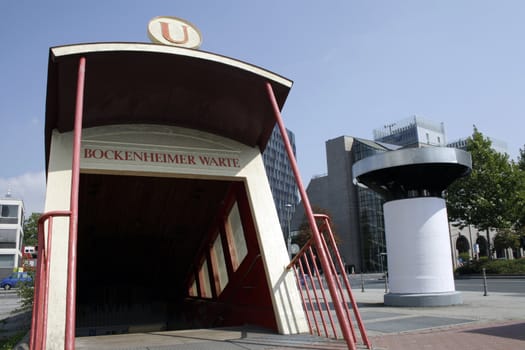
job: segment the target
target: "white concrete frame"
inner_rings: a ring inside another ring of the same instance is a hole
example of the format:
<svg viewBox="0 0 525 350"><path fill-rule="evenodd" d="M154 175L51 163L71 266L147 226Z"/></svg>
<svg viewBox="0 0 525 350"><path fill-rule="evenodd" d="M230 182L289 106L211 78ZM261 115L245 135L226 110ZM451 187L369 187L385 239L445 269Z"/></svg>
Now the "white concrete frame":
<svg viewBox="0 0 525 350"><path fill-rule="evenodd" d="M308 332L308 327L293 273L286 271L289 259L260 151L257 147L252 148L238 142L215 135L191 129L154 125L113 125L108 126L84 129L82 139L81 173L117 174L228 180L241 179L245 182L247 193L250 203L259 245L269 287L279 333L290 334ZM67 261L68 241L68 219L56 217L54 224L51 263L47 337L47 348L63 348L65 328ZM45 211L62 210L69 210L71 180L72 132L62 134L55 130L52 135L47 180ZM238 167L226 167L208 166L201 164L180 164L153 162L128 161L86 158L86 148L92 149L154 152L159 153L182 153L189 155L225 156L238 160Z"/></svg>

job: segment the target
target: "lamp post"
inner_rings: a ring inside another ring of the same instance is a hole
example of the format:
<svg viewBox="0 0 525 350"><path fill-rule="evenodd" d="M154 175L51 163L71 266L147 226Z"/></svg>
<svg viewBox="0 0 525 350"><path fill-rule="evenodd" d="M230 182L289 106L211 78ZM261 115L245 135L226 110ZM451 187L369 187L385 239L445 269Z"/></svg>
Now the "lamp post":
<svg viewBox="0 0 525 350"><path fill-rule="evenodd" d="M287 213L287 225L288 223L287 232L288 230L287 235L286 241L287 245L287 251L290 259L292 258L291 245L291 216L293 205L294 204L287 203L286 202L285 207L288 208Z"/></svg>

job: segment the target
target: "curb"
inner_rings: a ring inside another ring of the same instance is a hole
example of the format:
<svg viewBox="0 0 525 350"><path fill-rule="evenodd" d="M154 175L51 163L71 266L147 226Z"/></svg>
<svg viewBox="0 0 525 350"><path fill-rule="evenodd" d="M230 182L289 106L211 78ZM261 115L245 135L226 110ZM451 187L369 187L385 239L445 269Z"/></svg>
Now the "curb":
<svg viewBox="0 0 525 350"><path fill-rule="evenodd" d="M525 279L525 275L523 274L511 275L502 275L486 274L486 278L489 279ZM454 279L460 280L465 279L483 279L483 275L481 274L470 274L468 275L458 275L454 276Z"/></svg>

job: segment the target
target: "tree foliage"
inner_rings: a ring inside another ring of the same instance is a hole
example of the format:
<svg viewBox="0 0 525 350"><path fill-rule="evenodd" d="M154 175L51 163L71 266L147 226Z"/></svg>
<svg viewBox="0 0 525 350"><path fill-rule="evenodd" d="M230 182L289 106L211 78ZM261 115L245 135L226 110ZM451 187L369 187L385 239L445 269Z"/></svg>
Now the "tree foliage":
<svg viewBox="0 0 525 350"><path fill-rule="evenodd" d="M523 173L516 164L510 161L508 155L499 153L491 148L491 141L475 128L473 134L467 141L467 151L472 155L472 173L467 177L458 180L450 186L447 192L447 206L450 220L456 222L463 227L470 224L478 228L479 230L514 228L523 214L523 196L525 192Z"/></svg>
<svg viewBox="0 0 525 350"><path fill-rule="evenodd" d="M305 216L299 228L299 232L293 239L293 243L295 243L302 247L309 241L312 236L312 232L309 223L308 218ZM325 209L317 207L313 207L312 209L315 214L323 214L331 217L329 211ZM334 227L331 227L334 238L337 244L339 244L341 240L336 232ZM323 230L319 232L324 236L324 237L327 242L329 242L329 239L327 230ZM319 227L322 223L322 219L316 219L317 227Z"/></svg>
<svg viewBox="0 0 525 350"><path fill-rule="evenodd" d="M497 235L495 236L494 241L494 245L497 250L503 250L507 248L511 248L514 249L519 248L520 244L520 236L516 233L511 230L507 229L502 229L504 230L499 231Z"/></svg>
<svg viewBox="0 0 525 350"><path fill-rule="evenodd" d="M518 167L521 171L525 171L525 144L523 149L519 148L519 153L517 161L517 165Z"/></svg>
<svg viewBox="0 0 525 350"><path fill-rule="evenodd" d="M517 228L522 236L525 236L525 191L522 190L521 192L517 193L518 198L518 202L516 210L518 214ZM525 186L525 144L524 148L519 150L519 153L516 165L521 175L519 179L520 183L519 187L523 189Z"/></svg>
<svg viewBox="0 0 525 350"><path fill-rule="evenodd" d="M37 236L38 234L38 221L41 215L40 213L32 213L31 216L24 221L24 245L29 246L36 246L38 242Z"/></svg>

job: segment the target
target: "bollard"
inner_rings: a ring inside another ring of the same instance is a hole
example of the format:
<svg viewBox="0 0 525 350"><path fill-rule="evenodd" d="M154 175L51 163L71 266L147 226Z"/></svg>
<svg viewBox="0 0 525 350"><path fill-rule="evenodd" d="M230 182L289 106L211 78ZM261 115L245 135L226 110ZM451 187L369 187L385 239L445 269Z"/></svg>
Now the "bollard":
<svg viewBox="0 0 525 350"><path fill-rule="evenodd" d="M364 285L363 273L361 271L361 292L365 292Z"/></svg>
<svg viewBox="0 0 525 350"><path fill-rule="evenodd" d="M388 293L388 273L385 273L385 291L383 292Z"/></svg>
<svg viewBox="0 0 525 350"><path fill-rule="evenodd" d="M486 296L488 295L487 290L487 286L486 273L486 269L484 268L482 268L483 284L484 290L484 294L482 295Z"/></svg>

